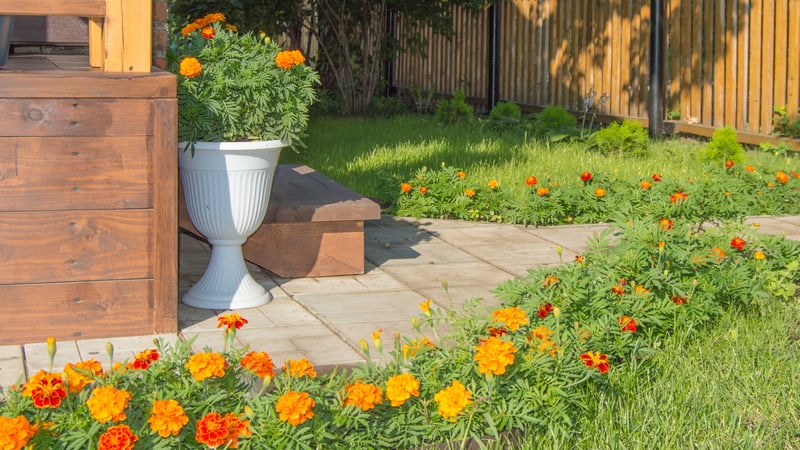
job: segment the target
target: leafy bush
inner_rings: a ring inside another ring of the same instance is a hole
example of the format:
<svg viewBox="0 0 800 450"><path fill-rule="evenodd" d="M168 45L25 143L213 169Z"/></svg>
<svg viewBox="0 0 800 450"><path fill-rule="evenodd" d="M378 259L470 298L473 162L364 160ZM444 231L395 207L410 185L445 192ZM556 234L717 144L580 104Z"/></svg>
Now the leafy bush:
<svg viewBox="0 0 800 450"><path fill-rule="evenodd" d="M562 106L546 106L539 114L535 116L534 127L534 135L540 138L544 138L549 141L554 142L577 135L577 118L570 113Z"/></svg>
<svg viewBox="0 0 800 450"><path fill-rule="evenodd" d="M774 127L774 134L783 137L790 137L796 139L800 138L800 117L796 116L792 119L789 115L786 106L782 106L774 108L774 113L776 117L773 118Z"/></svg>
<svg viewBox="0 0 800 450"><path fill-rule="evenodd" d="M499 133L510 132L524 132L531 129L530 122L523 118L521 110L519 106L512 102L504 102L500 101L491 110L487 119L482 122L482 129L487 132Z"/></svg>
<svg viewBox="0 0 800 450"><path fill-rule="evenodd" d="M637 121L626 120L621 123L615 122L608 126L599 130L591 135L587 142L589 148L594 149L606 154L616 153L620 155L626 154L636 156L642 155L646 153L648 144L648 134L646 129Z"/></svg>
<svg viewBox="0 0 800 450"><path fill-rule="evenodd" d="M735 129L731 127L724 127L714 131L711 141L706 144L705 148L698 152L698 159L702 162L712 162L723 163L727 161L732 161L736 163L742 163L744 158L744 151L742 146L737 140L737 134Z"/></svg>
<svg viewBox="0 0 800 450"><path fill-rule="evenodd" d="M445 99L440 101L437 106L435 114L435 118L439 123L448 124L453 124L462 121L472 121L474 118L474 113L471 107L465 103L465 95L464 91L460 89L456 89L453 95L452 99Z"/></svg>
<svg viewBox="0 0 800 450"><path fill-rule="evenodd" d="M385 117L407 113L408 109L405 103L400 98L388 96L373 96L367 109L367 114L370 116Z"/></svg>

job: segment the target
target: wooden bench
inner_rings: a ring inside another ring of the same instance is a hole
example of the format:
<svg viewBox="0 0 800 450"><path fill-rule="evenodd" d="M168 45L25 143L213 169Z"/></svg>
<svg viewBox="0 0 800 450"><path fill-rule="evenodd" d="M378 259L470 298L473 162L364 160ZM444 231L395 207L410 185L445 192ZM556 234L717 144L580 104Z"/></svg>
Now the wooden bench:
<svg viewBox="0 0 800 450"><path fill-rule="evenodd" d="M304 165L279 165L276 171L270 202L263 224L248 240L243 247L245 259L285 278L330 276L359 274L364 272L364 220L380 219L380 209L379 205ZM202 236L190 222L183 198L180 194L179 221L180 227L198 236Z"/></svg>

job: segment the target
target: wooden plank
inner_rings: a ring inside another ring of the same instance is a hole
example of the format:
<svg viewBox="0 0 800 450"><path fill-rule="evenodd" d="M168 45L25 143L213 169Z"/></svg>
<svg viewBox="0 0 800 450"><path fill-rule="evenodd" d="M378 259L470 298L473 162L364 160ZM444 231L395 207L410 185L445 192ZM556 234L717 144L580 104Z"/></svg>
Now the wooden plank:
<svg viewBox="0 0 800 450"><path fill-rule="evenodd" d="M730 32L726 25L726 5L725 1L721 1L713 5L714 22L713 47L714 60L713 65L713 81L711 101L713 102L713 106L712 110L713 118L712 125L720 127L727 125L725 117L725 108L726 90L729 86L726 76L726 60L729 54L726 49L726 45L730 45Z"/></svg>
<svg viewBox="0 0 800 450"><path fill-rule="evenodd" d="M761 129L761 98L760 94L761 90L762 38L761 32L762 20L762 0L751 0L751 5L749 17L750 22L749 45L750 50L748 65L749 69L748 72L749 82L747 88L748 107L747 120L747 130L758 133Z"/></svg>
<svg viewBox="0 0 800 450"><path fill-rule="evenodd" d="M736 18L738 31L737 36L738 43L737 50L737 93L736 100L737 104L736 125L736 130L746 130L748 115L748 106L746 93L748 88L748 73L750 36L750 16L747 12L750 0L745 0L747 5L740 4L739 0L734 0Z"/></svg>
<svg viewBox="0 0 800 450"><path fill-rule="evenodd" d="M543 3L548 0L533 0L535 5L536 17L536 42L534 55L535 73L535 95L533 105L544 105L546 101L546 97L547 87L546 89L547 78L546 71L548 70L544 56L546 49L546 33L545 29L546 23L546 17Z"/></svg>
<svg viewBox="0 0 800 450"><path fill-rule="evenodd" d="M774 31L775 35L774 40L774 76L772 77L773 83L773 107L786 105L787 91L787 77L788 79L787 65L788 53L784 50L789 48L788 32L789 10L788 0L777 0L775 6L775 11L774 18L775 22ZM797 72L800 68L795 66L792 72ZM773 109L769 110L771 123Z"/></svg>
<svg viewBox="0 0 800 450"><path fill-rule="evenodd" d="M154 256L152 261L153 267L153 289L152 294L153 316L153 327L156 332L170 332L177 331L178 310L178 211L178 179L177 146L177 99L155 101L153 121L154 125L153 148L152 155L154 204L153 219L153 233L151 252Z"/></svg>
<svg viewBox="0 0 800 450"><path fill-rule="evenodd" d="M46 210L152 208L153 180L150 163L152 143L144 136L133 136L123 139L115 139L107 137L78 138L74 137L60 137L42 138L36 137L0 138L0 211L42 211ZM174 124L167 129L175 129Z"/></svg>
<svg viewBox="0 0 800 450"><path fill-rule="evenodd" d="M37 0L33 1L11 0L0 0L0 14L11 15L57 16L101 17L105 15L106 11L106 0Z"/></svg>
<svg viewBox="0 0 800 450"><path fill-rule="evenodd" d="M702 24L703 34L702 32L703 55L706 55L699 60L702 65L702 74L700 83L700 90L702 94L701 118L701 122L713 126L714 124L714 115L713 110L714 106L713 93L717 80L715 77L716 62L719 57L715 52L714 42L724 36L720 29L715 27L716 23L714 12L714 2L708 1L704 1L702 5L702 21L696 17L697 22Z"/></svg>
<svg viewBox="0 0 800 450"><path fill-rule="evenodd" d="M621 63L621 51L622 43L619 31L621 28L622 0L611 0L611 11L609 34L610 41L609 52L609 67L610 79L609 94L611 97L609 100L611 114L623 115L621 104L622 98Z"/></svg>
<svg viewBox="0 0 800 450"><path fill-rule="evenodd" d="M723 3L724 7L725 33L725 89L717 92L716 100L720 103L724 103L724 119L720 125L736 127L737 103L737 95L730 99L727 95L727 91L736 92L737 82L738 50L738 23L736 14L737 0L728 0Z"/></svg>
<svg viewBox="0 0 800 450"><path fill-rule="evenodd" d="M149 279L95 282L0 285L0 320L3 324L0 345L16 345L25 343L44 342L49 335L60 341L79 339L104 338L153 334L152 313L148 299L152 283Z"/></svg>
<svg viewBox="0 0 800 450"><path fill-rule="evenodd" d="M800 108L800 71L795 69L800 66L800 9L793 4L788 13L788 35L787 67L789 70L787 72L787 109L791 111L791 114L797 114L796 108ZM797 115L792 116L797 119Z"/></svg>
<svg viewBox="0 0 800 450"><path fill-rule="evenodd" d="M666 55L669 60L668 71L669 69L667 88L667 109L670 111L678 111L685 119L680 102L680 32L680 0L667 0L666 14L667 34L665 40L668 47L668 54Z"/></svg>
<svg viewBox="0 0 800 450"><path fill-rule="evenodd" d="M89 65L94 68L102 68L103 60L103 51L102 28L103 18L89 18L88 23L88 28L89 34L88 38L89 42Z"/></svg>
<svg viewBox="0 0 800 450"><path fill-rule="evenodd" d="M690 18L691 28L685 30L691 33L692 38L689 42L689 56L691 77L689 81L690 91L690 100L691 116L697 120L702 122L702 82L703 84L702 74L703 62L702 64L703 44L702 40L703 34L701 31L703 25L702 16L702 4L703 0L693 0L690 13ZM706 54L706 59L710 56Z"/></svg>
<svg viewBox="0 0 800 450"><path fill-rule="evenodd" d="M743 131L737 131L737 138L738 142L750 145L758 145L765 142L775 145L785 144L789 146L792 151L800 151L800 140L796 139L790 139L778 138L771 136L762 134ZM711 137L716 128L700 124L689 124L682 122L672 122L675 134L689 134L697 136Z"/></svg>
<svg viewBox="0 0 800 450"><path fill-rule="evenodd" d="M153 210L129 210L109 211L77 210L75 211L5 212L0 214L0 284L12 284L152 278L152 256Z"/></svg>
<svg viewBox="0 0 800 450"><path fill-rule="evenodd" d="M760 98L759 112L760 118L760 128L756 129L757 132L765 134L771 134L772 130L772 121L774 100L773 97L773 84L777 75L774 70L775 68L775 21L774 1L764 1L763 5L761 31L761 46L762 58L760 78L761 79L760 92L754 92L750 95L758 95ZM796 68L793 70L800 70L800 68Z"/></svg>
<svg viewBox="0 0 800 450"><path fill-rule="evenodd" d="M177 98L176 75L163 71L156 71L149 73L129 73L125 74L94 72L88 71L88 59L84 56L52 56L43 57L39 56L31 58L12 56L0 72L0 98L78 98L83 97L120 99L135 98ZM76 61L82 61L87 71L70 70L58 71L56 64L69 64ZM24 61L38 60L47 65L40 71L31 71L29 67L24 70L18 70Z"/></svg>
<svg viewBox="0 0 800 450"><path fill-rule="evenodd" d="M631 115L631 94L634 82L633 77L633 64L631 60L634 51L632 47L635 43L632 39L632 17L631 4L629 0L625 0L622 4L621 15L621 24L619 33L621 37L619 44L619 64L620 88L619 113L623 115Z"/></svg>
<svg viewBox="0 0 800 450"><path fill-rule="evenodd" d="M124 99L116 100L72 99L8 99L0 98L0 137L85 136L123 136L152 135L153 131L151 122L152 102L144 100L132 100Z"/></svg>
<svg viewBox="0 0 800 450"><path fill-rule="evenodd" d="M152 5L153 1L131 0L122 0L122 7L122 66L120 72L150 72L152 65ZM143 34L142 30L151 30ZM112 0L108 0L110 4Z"/></svg>
<svg viewBox="0 0 800 450"><path fill-rule="evenodd" d="M648 93L649 89L648 85L649 75L649 51L651 16L650 4L649 0L640 0L641 6L641 17L639 31L639 41L640 47L639 51L638 92L638 99L639 105L637 117L643 117L648 115ZM666 88L662 83L662 92Z"/></svg>

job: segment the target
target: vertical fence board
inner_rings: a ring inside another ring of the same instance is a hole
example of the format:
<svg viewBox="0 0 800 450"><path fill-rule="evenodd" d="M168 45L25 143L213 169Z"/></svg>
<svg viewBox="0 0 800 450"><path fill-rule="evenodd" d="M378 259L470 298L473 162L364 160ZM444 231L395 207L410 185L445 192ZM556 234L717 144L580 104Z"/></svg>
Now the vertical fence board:
<svg viewBox="0 0 800 450"><path fill-rule="evenodd" d="M774 30L775 34L774 43L774 76L772 77L773 83L773 105L778 106L786 104L787 82L787 58L781 57L781 53L785 52L789 47L787 26L789 15L788 0L776 0L774 15L775 25ZM800 70L800 67L795 67L795 71ZM773 111L769 110L770 118Z"/></svg>
<svg viewBox="0 0 800 450"><path fill-rule="evenodd" d="M630 97L633 82L630 70L622 70L631 68L631 52L633 43L631 37L631 23L632 19L631 6L631 0L622 0L620 13L621 31L621 41L618 47L619 51L619 58L618 71L619 69L620 107L619 114L626 116L631 116L631 111Z"/></svg>
<svg viewBox="0 0 800 450"><path fill-rule="evenodd" d="M747 90L749 85L748 78L749 51L750 39L749 15L748 12L750 7L749 0L745 0L742 2L735 2L736 8L737 32L737 59L738 63L737 72L737 94L736 99L737 105L736 124L736 128L740 130L746 130L748 121L747 116L748 98L747 100Z"/></svg>
<svg viewBox="0 0 800 450"><path fill-rule="evenodd" d="M712 35L714 38L713 47L714 61L713 88L711 100L713 103L713 126L723 126L727 124L725 104L726 95L725 94L728 84L726 73L726 61L728 53L726 47L730 45L730 39L728 31L726 28L726 2L723 0L714 5L715 2L710 2L714 11L714 31Z"/></svg>
<svg viewBox="0 0 800 450"><path fill-rule="evenodd" d="M787 94L786 96L787 108L792 117L797 117L798 109L800 106L800 79L798 67L800 67L800 9L794 2L788 12L788 35L787 82Z"/></svg>
<svg viewBox="0 0 800 450"><path fill-rule="evenodd" d="M666 12L667 16L667 37L668 49L666 57L668 60L669 76L668 87L668 103L670 111L678 111L685 119L680 102L680 82L681 78L680 67L680 20L681 16L680 12L681 4L681 0L672 0L667 2Z"/></svg>
<svg viewBox="0 0 800 450"><path fill-rule="evenodd" d="M761 73L760 69L762 62L762 42L761 37L762 15L762 0L752 0L749 17L750 21L749 26L749 47L750 49L748 67L748 90L747 131L756 132L761 128L760 117L760 99L757 93L759 93L761 88Z"/></svg>
<svg viewBox="0 0 800 450"><path fill-rule="evenodd" d="M775 44L774 40L775 36L775 1L768 0L763 2L761 33L761 44L762 58L760 78L761 78L761 91L759 96L759 100L760 127L754 130L758 133L770 134L772 130L772 110L767 106L773 103L773 93Z"/></svg>
<svg viewBox="0 0 800 450"><path fill-rule="evenodd" d="M713 109L713 92L716 80L715 73L715 61L718 57L714 51L714 42L719 40L719 30L715 27L714 2L705 0L702 5L703 9L702 14L698 21L702 20L701 31L702 31L701 40L703 46L702 69L702 77L701 86L702 94L701 123L710 126L714 126Z"/></svg>
<svg viewBox="0 0 800 450"><path fill-rule="evenodd" d="M649 66L650 62L649 43L650 28L652 25L651 20L652 20L649 0L640 0L641 8L639 39L639 63L638 72L639 76L638 91L638 111L635 117L644 117L648 115L647 103L649 82ZM666 87L662 86L662 92Z"/></svg>

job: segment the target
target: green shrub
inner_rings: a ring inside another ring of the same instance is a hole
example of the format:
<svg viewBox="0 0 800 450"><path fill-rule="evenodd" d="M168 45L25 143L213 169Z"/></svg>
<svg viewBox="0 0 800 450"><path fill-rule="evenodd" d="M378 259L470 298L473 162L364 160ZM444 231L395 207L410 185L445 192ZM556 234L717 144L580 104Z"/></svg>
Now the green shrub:
<svg viewBox="0 0 800 450"><path fill-rule="evenodd" d="M385 96L373 96L367 109L367 115L375 117L387 117L407 113L408 109L403 101L397 97Z"/></svg>
<svg viewBox="0 0 800 450"><path fill-rule="evenodd" d="M453 95L452 99L441 100L438 104L436 109L435 116L437 122L445 124L453 124L462 121L471 121L475 118L472 108L465 103L465 93L460 89L456 89Z"/></svg>
<svg viewBox="0 0 800 450"><path fill-rule="evenodd" d="M793 120L789 115L786 106L774 107L774 113L776 117L773 118L774 128L774 134L781 137L800 138L800 117L795 116Z"/></svg>
<svg viewBox="0 0 800 450"><path fill-rule="evenodd" d="M561 140L572 137L577 135L577 118L570 113L564 108L560 106L547 106L536 116L534 124L534 135L540 138L544 138L552 142Z"/></svg>
<svg viewBox="0 0 800 450"><path fill-rule="evenodd" d="M723 162L731 160L737 163L742 163L744 158L744 151L742 146L737 140L737 135L736 130L731 127L724 127L714 131L711 141L706 144L705 148L698 151L698 159L702 162Z"/></svg>
<svg viewBox="0 0 800 450"><path fill-rule="evenodd" d="M489 114L487 120L482 123L482 127L483 131L496 133L513 132L522 132L530 130L530 124L522 115L520 107L512 102L498 102L492 109Z"/></svg>
<svg viewBox="0 0 800 450"><path fill-rule="evenodd" d="M589 148L594 149L606 154L616 153L620 155L642 155L646 153L648 144L648 134L646 129L637 121L626 120L621 123L615 122L608 126L599 130L591 135L587 142Z"/></svg>

